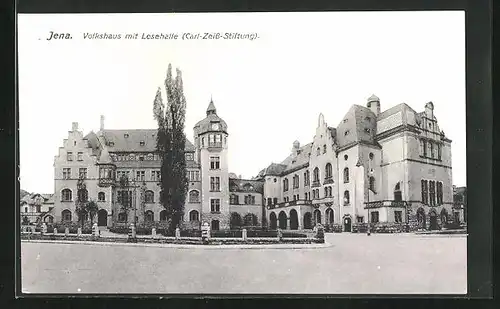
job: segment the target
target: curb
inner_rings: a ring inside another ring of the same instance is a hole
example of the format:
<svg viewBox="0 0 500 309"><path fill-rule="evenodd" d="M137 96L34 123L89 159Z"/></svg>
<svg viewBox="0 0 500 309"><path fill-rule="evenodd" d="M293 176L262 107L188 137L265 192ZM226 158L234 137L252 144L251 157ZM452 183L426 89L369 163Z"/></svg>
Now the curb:
<svg viewBox="0 0 500 309"><path fill-rule="evenodd" d="M198 249L209 250L214 249L218 250L223 249L320 249L334 246L330 243L318 244L280 244L258 245L202 245L168 244L133 243L107 242L78 241L40 240L21 240L21 242L30 243L39 243L62 244L74 244L89 245L112 246L146 247L161 248L191 249Z"/></svg>

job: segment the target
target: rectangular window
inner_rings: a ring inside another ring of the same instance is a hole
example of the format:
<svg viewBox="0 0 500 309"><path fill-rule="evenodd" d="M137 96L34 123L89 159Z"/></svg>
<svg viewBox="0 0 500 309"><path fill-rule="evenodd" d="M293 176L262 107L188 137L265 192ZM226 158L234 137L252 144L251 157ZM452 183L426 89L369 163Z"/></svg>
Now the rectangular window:
<svg viewBox="0 0 500 309"><path fill-rule="evenodd" d="M267 198L267 205L272 205L272 198Z"/></svg>
<svg viewBox="0 0 500 309"><path fill-rule="evenodd" d="M67 152L67 161L73 161L73 153L71 152Z"/></svg>
<svg viewBox="0 0 500 309"><path fill-rule="evenodd" d="M216 192L220 191L220 177L210 177L210 191L216 191Z"/></svg>
<svg viewBox="0 0 500 309"><path fill-rule="evenodd" d="M437 144L437 157L438 155L437 159L440 160L441 160L442 152L441 154L442 149L441 144Z"/></svg>
<svg viewBox="0 0 500 309"><path fill-rule="evenodd" d="M145 171L136 171L136 180L139 181L145 181Z"/></svg>
<svg viewBox="0 0 500 309"><path fill-rule="evenodd" d="M77 155L77 160L79 161L83 161L83 152L78 152Z"/></svg>
<svg viewBox="0 0 500 309"><path fill-rule="evenodd" d="M70 179L71 177L71 168L63 168L63 179Z"/></svg>
<svg viewBox="0 0 500 309"><path fill-rule="evenodd" d="M211 212L220 212L220 199L212 199L211 202Z"/></svg>
<svg viewBox="0 0 500 309"><path fill-rule="evenodd" d="M276 205L278 202L278 198L273 198L273 205Z"/></svg>
<svg viewBox="0 0 500 309"><path fill-rule="evenodd" d="M210 169L220 169L220 157L216 156L212 156L214 157L210 157Z"/></svg>
<svg viewBox="0 0 500 309"><path fill-rule="evenodd" d="M194 160L193 154L191 153L186 153L185 155L186 161L190 161Z"/></svg>
<svg viewBox="0 0 500 309"><path fill-rule="evenodd" d="M422 199L422 201L423 204L428 204L428 181L426 180L421 180Z"/></svg>
<svg viewBox="0 0 500 309"><path fill-rule="evenodd" d="M79 168L79 178L82 179L87 179L87 168Z"/></svg>
<svg viewBox="0 0 500 309"><path fill-rule="evenodd" d="M435 184L435 181L429 181L429 205L431 206L435 206L436 204Z"/></svg>
<svg viewBox="0 0 500 309"><path fill-rule="evenodd" d="M402 211L394 211L395 222L397 223L401 223L402 221Z"/></svg>
<svg viewBox="0 0 500 309"><path fill-rule="evenodd" d="M364 217L362 216L357 216L357 223L363 223L364 221Z"/></svg>
<svg viewBox="0 0 500 309"><path fill-rule="evenodd" d="M422 140L423 144L422 142L423 152L423 156L426 157L427 155L427 142L424 140Z"/></svg>
<svg viewBox="0 0 500 309"><path fill-rule="evenodd" d="M374 211L370 213L371 221L371 223L378 223L379 221L379 213L378 211Z"/></svg>
<svg viewBox="0 0 500 309"><path fill-rule="evenodd" d="M41 212L41 206L40 205L36 205L36 212L39 213Z"/></svg>

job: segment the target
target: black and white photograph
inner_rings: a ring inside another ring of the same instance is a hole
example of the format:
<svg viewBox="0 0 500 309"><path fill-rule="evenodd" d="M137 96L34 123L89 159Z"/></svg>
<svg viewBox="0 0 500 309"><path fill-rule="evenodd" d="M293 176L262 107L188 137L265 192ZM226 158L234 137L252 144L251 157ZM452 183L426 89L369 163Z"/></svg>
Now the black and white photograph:
<svg viewBox="0 0 500 309"><path fill-rule="evenodd" d="M20 283L22 295L49 294L263 294L396 295L467 294L466 83L465 11L341 11L337 12L168 13L148 14L18 14L19 177Z"/></svg>

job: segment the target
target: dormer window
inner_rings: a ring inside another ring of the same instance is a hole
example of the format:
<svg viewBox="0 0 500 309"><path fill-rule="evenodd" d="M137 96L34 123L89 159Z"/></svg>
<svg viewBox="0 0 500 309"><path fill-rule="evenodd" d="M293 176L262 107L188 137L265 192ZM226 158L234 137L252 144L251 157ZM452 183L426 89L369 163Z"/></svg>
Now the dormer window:
<svg viewBox="0 0 500 309"><path fill-rule="evenodd" d="M124 136L126 138L130 137L129 136L129 134L125 133Z"/></svg>
<svg viewBox="0 0 500 309"><path fill-rule="evenodd" d="M140 146L144 146L145 144L145 142L144 141L140 141Z"/></svg>
<svg viewBox="0 0 500 309"><path fill-rule="evenodd" d="M348 121L348 119L344 119L343 122L343 123L347 123Z"/></svg>
<svg viewBox="0 0 500 309"><path fill-rule="evenodd" d="M109 146L113 147L114 146L114 142L112 141L110 141L109 144Z"/></svg>
<svg viewBox="0 0 500 309"><path fill-rule="evenodd" d="M344 134L346 137L349 133L349 130L346 130Z"/></svg>

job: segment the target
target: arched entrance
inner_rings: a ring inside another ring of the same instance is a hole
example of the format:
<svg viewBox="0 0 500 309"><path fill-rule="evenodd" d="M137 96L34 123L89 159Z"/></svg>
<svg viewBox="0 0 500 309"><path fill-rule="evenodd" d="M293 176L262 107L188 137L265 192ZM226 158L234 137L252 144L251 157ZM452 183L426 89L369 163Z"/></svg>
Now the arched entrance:
<svg viewBox="0 0 500 309"><path fill-rule="evenodd" d="M429 228L429 230L437 230L438 228L437 215L434 209L429 212L429 217L430 221Z"/></svg>
<svg viewBox="0 0 500 309"><path fill-rule="evenodd" d="M287 217L285 212L283 211L282 210L279 214L278 218L279 222L279 228L282 229L286 229L287 227Z"/></svg>
<svg viewBox="0 0 500 309"><path fill-rule="evenodd" d="M328 224L334 224L334 213L333 209L329 208L325 211L325 223Z"/></svg>
<svg viewBox="0 0 500 309"><path fill-rule="evenodd" d="M351 232L352 228L352 221L350 217L345 217L343 221L344 225L344 231L347 232Z"/></svg>
<svg viewBox="0 0 500 309"><path fill-rule="evenodd" d="M304 215L304 229L312 229L312 214L310 212L306 212Z"/></svg>
<svg viewBox="0 0 500 309"><path fill-rule="evenodd" d="M314 219L315 225L317 224L321 224L321 212L317 209L315 210L314 211Z"/></svg>
<svg viewBox="0 0 500 309"><path fill-rule="evenodd" d="M277 218L275 213L273 212L271 212L270 217L270 228L272 229L276 229L277 227Z"/></svg>
<svg viewBox="0 0 500 309"><path fill-rule="evenodd" d="M102 209L101 208L98 212L98 226L107 226L107 222L108 214L106 210Z"/></svg>
<svg viewBox="0 0 500 309"><path fill-rule="evenodd" d="M290 229L293 230L297 230L298 228L298 215L296 210L294 209L293 208L290 212Z"/></svg>
<svg viewBox="0 0 500 309"><path fill-rule="evenodd" d="M421 229L426 229L426 218L425 213L422 207L417 210L417 216L418 228Z"/></svg>

